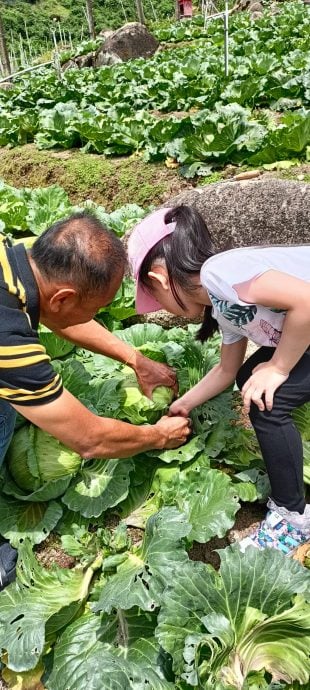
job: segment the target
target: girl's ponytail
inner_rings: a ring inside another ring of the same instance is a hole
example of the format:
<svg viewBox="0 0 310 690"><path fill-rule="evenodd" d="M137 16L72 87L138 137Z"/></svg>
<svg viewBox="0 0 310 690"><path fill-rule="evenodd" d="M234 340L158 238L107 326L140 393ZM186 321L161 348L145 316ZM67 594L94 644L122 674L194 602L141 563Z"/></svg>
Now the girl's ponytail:
<svg viewBox="0 0 310 690"><path fill-rule="evenodd" d="M218 322L213 318L212 313L212 307L208 305L205 307L204 314L203 322L196 335L196 339L203 343L209 339L213 334L219 330Z"/></svg>

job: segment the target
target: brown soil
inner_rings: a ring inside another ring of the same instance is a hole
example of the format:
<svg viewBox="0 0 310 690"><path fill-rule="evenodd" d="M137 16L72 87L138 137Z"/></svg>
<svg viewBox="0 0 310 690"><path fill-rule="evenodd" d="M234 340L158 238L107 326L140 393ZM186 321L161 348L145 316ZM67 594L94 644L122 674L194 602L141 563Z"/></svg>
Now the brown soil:
<svg viewBox="0 0 310 690"><path fill-rule="evenodd" d="M60 541L56 535L51 534L45 541L36 548L36 556L41 565L48 569L52 568L55 565L61 568L65 568L70 569L74 567L76 563L76 559L73 557L65 553L61 547Z"/></svg>
<svg viewBox="0 0 310 690"><path fill-rule="evenodd" d="M192 560L199 560L206 563L210 563L214 567L218 569L220 565L220 557L216 550L225 548L231 544L247 536L256 529L259 523L264 517L266 513L266 507L257 503L244 503L238 513L234 526L228 532L224 538L215 537L205 544L194 543L189 555Z"/></svg>

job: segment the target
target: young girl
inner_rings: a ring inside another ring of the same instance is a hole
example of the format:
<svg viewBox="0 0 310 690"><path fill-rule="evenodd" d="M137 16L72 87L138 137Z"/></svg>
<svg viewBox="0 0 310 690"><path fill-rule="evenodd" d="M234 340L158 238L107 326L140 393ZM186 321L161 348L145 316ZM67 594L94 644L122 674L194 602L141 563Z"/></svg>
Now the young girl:
<svg viewBox="0 0 310 690"><path fill-rule="evenodd" d="M306 505L303 480L303 450L300 435L293 422L291 415L293 409L310 400L310 259L310 245L244 247L218 253L214 251L208 230L200 214L191 207L179 206L172 209L161 209L153 213L136 226L130 238L128 247L129 259L137 282L136 305L138 313L147 313L163 308L176 315L192 318L203 316L203 323L198 336L203 342L219 328L222 336L221 360L200 382L171 405L170 414L188 416L193 408L219 394L236 380L258 439L271 484L271 496L268 502L269 512L257 531L240 544L243 550L249 543L258 547L273 546L288 555L310 539L310 505ZM248 339L261 347L244 362Z"/></svg>

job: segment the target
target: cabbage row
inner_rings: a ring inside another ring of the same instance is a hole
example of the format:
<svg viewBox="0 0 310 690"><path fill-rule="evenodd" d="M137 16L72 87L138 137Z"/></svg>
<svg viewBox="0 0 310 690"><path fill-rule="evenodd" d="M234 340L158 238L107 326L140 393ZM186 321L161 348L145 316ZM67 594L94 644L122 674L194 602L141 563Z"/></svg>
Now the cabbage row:
<svg viewBox="0 0 310 690"><path fill-rule="evenodd" d="M228 391L195 411L193 417L194 435L186 445L177 450L148 452L125 460L84 461L52 437L20 419L2 474L2 491L0 507L0 531L19 551L18 580L0 594L0 642L6 666L2 676L11 682L17 677L39 682L49 690L77 690L86 686L96 689L143 688L188 690L192 687L225 689L252 688L280 689L297 680L301 687L309 681L308 661L310 610L309 596L310 572L275 551L240 553L238 544L222 550L220 572L202 563L189 560L188 551L193 541L205 543L215 536L222 538L233 525L241 502L267 498L268 483L253 433L238 426L233 407L233 391ZM169 405L169 391L160 388L152 402L140 393L130 368L79 348L52 362L68 389L94 412L136 423L154 423ZM115 333L147 355L177 367L181 393L196 382L218 359L218 339L205 346L194 340L196 328L165 330L153 324L138 324ZM51 531L60 539L63 550L75 559L72 570L44 569L36 559L33 549L45 540ZM298 415L307 430L308 407ZM139 529L139 543L132 542L132 528ZM112 515L117 528L109 527ZM60 344L53 342L53 355Z"/></svg>
<svg viewBox="0 0 310 690"><path fill-rule="evenodd" d="M180 48L160 52L151 60L142 59L99 69L67 70L60 80L51 69L15 83L14 88L0 93L0 145L18 145L33 141L42 149L81 147L85 150L107 155L121 155L140 150L148 161L172 159L182 166L186 175L190 176L202 171L206 174L206 166L221 166L227 163L257 165L306 156L310 138L309 114L309 9L299 2L281 4L281 12L274 15L267 13L254 24L244 12L232 17L230 44L230 77L225 77L223 63L223 31L221 22L211 23L206 31L195 23L159 31L159 38L176 40L180 32L186 38L195 40Z"/></svg>
<svg viewBox="0 0 310 690"><path fill-rule="evenodd" d="M270 489L254 433L240 426L235 408L236 396L232 388L192 413L194 432L189 442L177 450L148 452L123 460L83 460L61 443L20 417L1 475L0 532L19 552L17 581L0 593L0 642L3 676L10 688L46 690L189 690L193 688L224 690L301 690L309 685L310 573L297 563L272 550L260 553L254 548L242 555L237 544L222 549L220 571L188 557L192 543L206 544L214 537L224 537L233 524L242 501L265 500ZM159 388L151 401L141 393L131 369L107 358L76 348L42 327L40 337L67 389L93 412L138 424L153 423L166 411L171 391ZM219 349L218 336L204 346L195 340L197 326L165 330L156 324L138 324L122 328L133 311L133 284L128 280L110 307L97 317L117 329L113 332L146 355L176 367L181 393L197 382L217 361ZM13 237L36 236L50 223L73 210L62 188L53 187L42 190L17 190L4 184L0 190L0 220L2 230ZM103 208L93 205L91 210L120 235L144 215L145 210L131 204L108 215ZM71 569L46 568L38 561L36 553L50 535L71 561ZM310 483L310 405L305 406L294 413L303 436L305 456L305 480Z"/></svg>

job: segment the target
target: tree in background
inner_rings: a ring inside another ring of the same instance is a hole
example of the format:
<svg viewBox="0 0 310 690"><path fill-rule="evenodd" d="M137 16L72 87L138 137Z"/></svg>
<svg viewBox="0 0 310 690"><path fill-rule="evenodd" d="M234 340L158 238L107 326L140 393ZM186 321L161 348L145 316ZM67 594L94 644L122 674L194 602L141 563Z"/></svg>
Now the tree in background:
<svg viewBox="0 0 310 690"><path fill-rule="evenodd" d="M135 0L139 21L141 24L145 24L146 23L145 18L143 5L142 0Z"/></svg>
<svg viewBox="0 0 310 690"><path fill-rule="evenodd" d="M10 63L7 45L6 36L1 14L2 8L0 8L0 57L4 76L7 76L11 71L10 67Z"/></svg>
<svg viewBox="0 0 310 690"><path fill-rule="evenodd" d="M95 26L94 22L93 5L93 0L86 0L86 13L88 26L90 35L92 39L95 39Z"/></svg>

